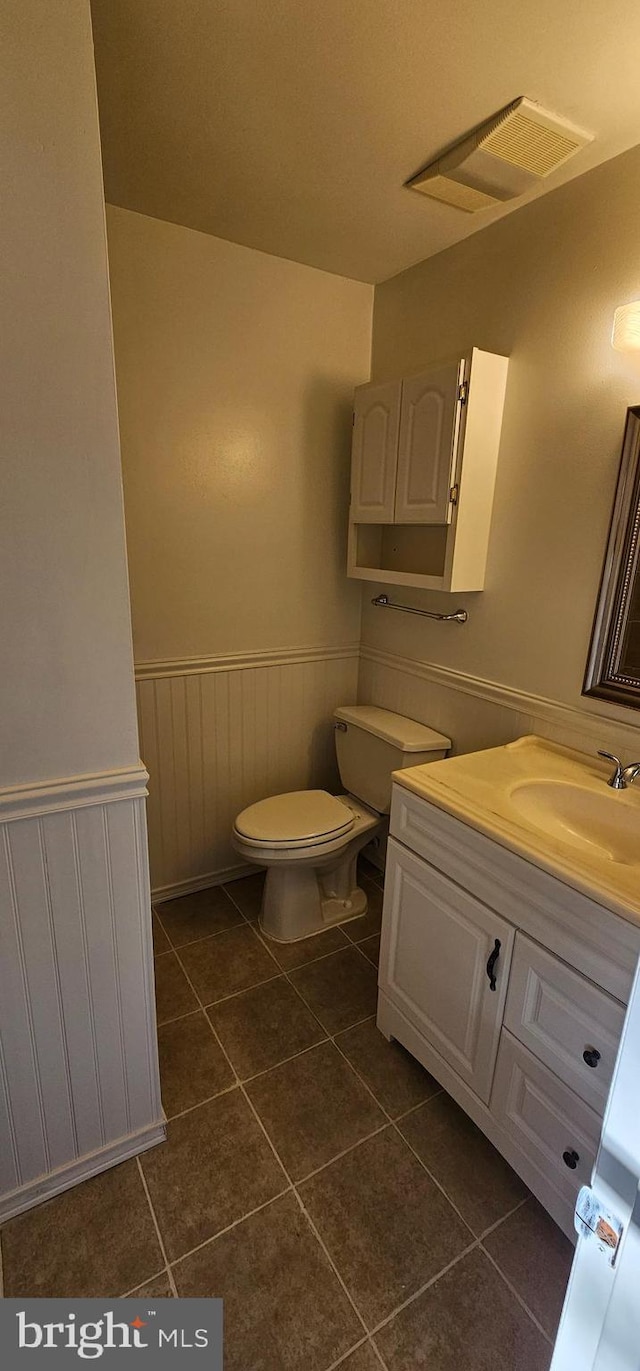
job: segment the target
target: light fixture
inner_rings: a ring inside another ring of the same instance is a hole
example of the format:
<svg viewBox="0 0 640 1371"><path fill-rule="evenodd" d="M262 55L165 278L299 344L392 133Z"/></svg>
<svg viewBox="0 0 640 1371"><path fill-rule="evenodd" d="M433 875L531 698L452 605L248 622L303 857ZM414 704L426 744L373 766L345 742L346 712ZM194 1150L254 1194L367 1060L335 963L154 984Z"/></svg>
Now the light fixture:
<svg viewBox="0 0 640 1371"><path fill-rule="evenodd" d="M640 300L635 300L619 307L615 311L611 339L612 348L622 352L631 352L640 351Z"/></svg>
<svg viewBox="0 0 640 1371"><path fill-rule="evenodd" d="M520 195L538 186L543 179L592 141L592 135L544 109L525 97L520 97L481 125L472 133L406 183L412 190L467 212L476 212Z"/></svg>

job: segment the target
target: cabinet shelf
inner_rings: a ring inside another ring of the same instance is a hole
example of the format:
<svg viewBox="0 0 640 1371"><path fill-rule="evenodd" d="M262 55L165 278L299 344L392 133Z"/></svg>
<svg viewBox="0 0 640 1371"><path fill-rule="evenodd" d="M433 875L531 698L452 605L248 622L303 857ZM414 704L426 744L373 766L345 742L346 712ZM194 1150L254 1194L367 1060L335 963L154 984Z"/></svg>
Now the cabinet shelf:
<svg viewBox="0 0 640 1371"><path fill-rule="evenodd" d="M436 365L414 377L360 387L355 397L351 500L348 547L348 575L353 578L395 585L454 592L483 590L508 360L474 348L468 356L450 363Z"/></svg>

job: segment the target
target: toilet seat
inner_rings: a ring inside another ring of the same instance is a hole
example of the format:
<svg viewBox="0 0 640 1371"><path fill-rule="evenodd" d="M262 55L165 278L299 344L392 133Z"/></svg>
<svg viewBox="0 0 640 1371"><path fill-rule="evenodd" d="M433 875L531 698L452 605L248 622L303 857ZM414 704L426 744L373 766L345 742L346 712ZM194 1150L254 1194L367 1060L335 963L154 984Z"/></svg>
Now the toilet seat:
<svg viewBox="0 0 640 1371"><path fill-rule="evenodd" d="M244 845L257 849L305 849L339 839L354 827L355 815L343 801L323 790L305 790L274 796L253 804L239 814L233 829Z"/></svg>

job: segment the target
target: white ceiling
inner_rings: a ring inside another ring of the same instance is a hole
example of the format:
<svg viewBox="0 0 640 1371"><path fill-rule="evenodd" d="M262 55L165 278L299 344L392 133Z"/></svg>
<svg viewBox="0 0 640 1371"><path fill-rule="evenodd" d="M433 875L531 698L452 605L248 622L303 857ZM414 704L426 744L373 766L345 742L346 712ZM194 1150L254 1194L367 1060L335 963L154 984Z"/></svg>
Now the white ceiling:
<svg viewBox="0 0 640 1371"><path fill-rule="evenodd" d="M597 135L595 143L542 183L544 193L640 141L640 4L635 0L307 0L92 0L106 192L111 203L361 280L381 281L520 207L531 195L473 217L405 190L402 183L446 147L519 95L525 95Z"/></svg>

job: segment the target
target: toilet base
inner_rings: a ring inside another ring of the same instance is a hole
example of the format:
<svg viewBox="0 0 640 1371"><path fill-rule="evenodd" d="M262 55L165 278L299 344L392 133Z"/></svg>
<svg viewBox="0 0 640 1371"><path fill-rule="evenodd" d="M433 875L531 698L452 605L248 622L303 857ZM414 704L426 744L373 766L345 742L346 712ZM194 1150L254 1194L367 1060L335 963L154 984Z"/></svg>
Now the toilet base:
<svg viewBox="0 0 640 1371"><path fill-rule="evenodd" d="M349 841L347 851L329 858L319 865L304 864L268 866L259 921L261 928L268 937L281 942L294 942L321 932L327 928L365 914L367 910L367 895L357 884L357 861L360 850L371 840L374 825L369 818L365 831Z"/></svg>

